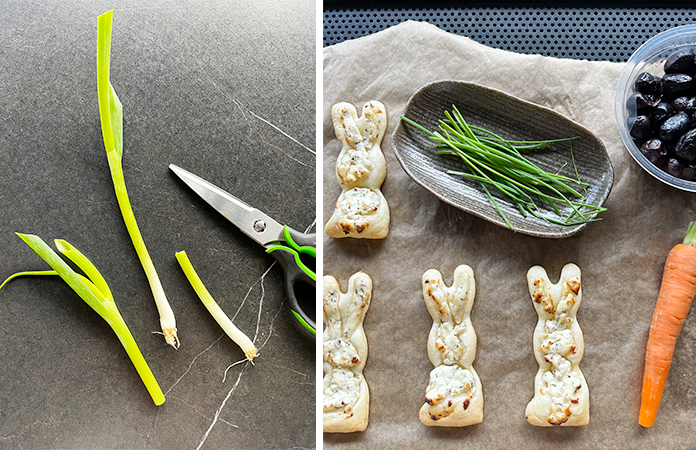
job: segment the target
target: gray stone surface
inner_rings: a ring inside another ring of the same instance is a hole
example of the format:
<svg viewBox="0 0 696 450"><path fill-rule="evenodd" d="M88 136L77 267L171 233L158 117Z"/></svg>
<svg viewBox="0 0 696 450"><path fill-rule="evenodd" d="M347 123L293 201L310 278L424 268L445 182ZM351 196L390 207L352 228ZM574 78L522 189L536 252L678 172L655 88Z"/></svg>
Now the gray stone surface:
<svg viewBox="0 0 696 450"><path fill-rule="evenodd" d="M305 231L315 220L316 15L314 2L240 1L1 1L0 6L0 276L48 267L14 232L37 234L52 245L54 238L66 239L91 259L110 285L118 307L168 400L156 408L111 328L57 277L23 277L10 282L0 292L0 448L129 448L315 448L315 341L295 323L284 295L281 269L261 248L203 202L167 169L172 162L213 182L289 226ZM157 333L159 321L152 295L117 206L102 140L96 92L97 15L114 8L111 81L124 106L124 174L135 215L177 319L182 348L174 351ZM242 331L255 338L261 352L254 365L233 364L244 359L241 350L224 335L192 290L173 255L184 249L209 290Z"/></svg>

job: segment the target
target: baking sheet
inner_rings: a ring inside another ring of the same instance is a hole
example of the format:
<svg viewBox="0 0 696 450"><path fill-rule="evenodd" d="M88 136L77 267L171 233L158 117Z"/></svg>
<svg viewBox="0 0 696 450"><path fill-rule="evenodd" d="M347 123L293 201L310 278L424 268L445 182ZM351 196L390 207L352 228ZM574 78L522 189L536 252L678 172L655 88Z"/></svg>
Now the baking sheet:
<svg viewBox="0 0 696 450"><path fill-rule="evenodd" d="M631 159L620 139L614 119L614 90L623 64L581 61L518 54L490 48L424 23L406 22L376 34L325 48L323 54L323 193L323 217L328 220L340 191L333 172L340 147L331 125L330 106L342 100L360 106L373 98L386 104L389 123L382 148L387 160L387 177L382 189L391 209L390 235L382 241L324 238L324 274L336 276L344 290L349 276L361 269L370 275L374 283L372 302L364 323L370 351L364 373L371 391L370 422L366 431L347 435L323 434L323 448L513 448L549 448L558 443L579 448L686 448L695 440L693 407L696 393L692 359L696 350L696 324L689 314L677 344L673 364L655 426L644 430L637 422L645 345L665 259L671 247L682 240L689 221L695 220L696 196L669 187L650 177ZM401 169L391 149L391 134L410 96L423 85L441 79L456 79L483 84L553 109L593 131L605 143L616 175L602 219L572 238L555 240L519 235L442 203L415 183ZM582 269L583 299L577 318L584 333L585 353L580 366L590 388L590 424L581 428L536 428L526 422L523 411L533 395L533 380L538 367L532 352L532 334L537 318L526 286L526 272L534 264L544 265L554 282L569 261ZM439 269L449 285L456 265L470 264L476 276L477 294L471 317L479 339L474 366L482 381L484 393L484 421L462 429L425 427L418 418L432 366L427 357L426 344L431 321L421 293L421 275L429 268Z"/></svg>

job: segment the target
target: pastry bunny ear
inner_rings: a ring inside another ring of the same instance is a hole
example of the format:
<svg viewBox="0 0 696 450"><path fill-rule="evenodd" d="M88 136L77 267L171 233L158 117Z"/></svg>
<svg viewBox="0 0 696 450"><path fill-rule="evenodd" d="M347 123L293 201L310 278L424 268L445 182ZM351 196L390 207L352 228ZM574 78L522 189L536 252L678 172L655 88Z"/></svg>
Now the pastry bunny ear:
<svg viewBox="0 0 696 450"><path fill-rule="evenodd" d="M381 102L373 100L365 104L363 108L363 116L359 119L363 140L363 145L366 150L370 150L375 145L379 145L383 138L386 128L387 123L386 110L384 106Z"/></svg>
<svg viewBox="0 0 696 450"><path fill-rule="evenodd" d="M465 315L470 312L475 294L475 284L473 271L469 266L461 265L455 269L453 284L450 288L446 286L439 271L432 269L425 272L423 276L423 293L429 313L434 320L445 321L452 321L457 324L461 323Z"/></svg>
<svg viewBox="0 0 696 450"><path fill-rule="evenodd" d="M354 147L363 141L363 136L361 130L358 125L358 116L356 108L350 103L344 102L333 105L331 115L336 136L343 147Z"/></svg>
<svg viewBox="0 0 696 450"><path fill-rule="evenodd" d="M344 338L349 338L363 321L368 308L371 297L372 285L372 280L367 274L360 272L350 276L348 290L342 301L341 309L343 312L343 327L342 334ZM344 300L346 303L344 308L343 304Z"/></svg>
<svg viewBox="0 0 696 450"><path fill-rule="evenodd" d="M547 272L543 267L537 265L529 269L527 276L529 291L533 301L535 309L540 316L544 314L549 315L553 315L555 312L555 306L551 290L553 286L549 279Z"/></svg>
<svg viewBox="0 0 696 450"><path fill-rule="evenodd" d="M551 315L555 314L561 300L565 298L570 292L577 298L572 306L575 311L579 306L581 296L578 296L581 288L580 278L581 272L578 266L574 264L566 264L563 268L561 273L559 282L556 284L552 284L546 271L543 267L537 265L530 268L527 275L529 291L533 301L535 308L539 314L544 314ZM563 309L568 309L565 305Z"/></svg>
<svg viewBox="0 0 696 450"><path fill-rule="evenodd" d="M571 263L572 264L567 264L562 268L561 278L564 282L564 293L567 293L566 290L571 291L574 295L579 295L581 288L581 284L580 280L581 274L579 267Z"/></svg>
<svg viewBox="0 0 696 450"><path fill-rule="evenodd" d="M475 283L473 271L469 266L461 265L456 268L454 275L454 279L452 288L454 289L451 302L452 315L456 323L461 323L466 314L470 313L475 295Z"/></svg>
<svg viewBox="0 0 696 450"><path fill-rule="evenodd" d="M423 294L427 308L433 320L438 322L450 320L451 316L450 307L447 301L447 294L445 291L445 285L440 272L435 269L429 269L424 273L422 278Z"/></svg>
<svg viewBox="0 0 696 450"><path fill-rule="evenodd" d="M339 284L333 276L324 276L322 281L323 287L323 305L324 321L326 325L326 336L330 339L336 339L340 337L342 326L342 321L339 306L339 302L341 295Z"/></svg>
<svg viewBox="0 0 696 450"><path fill-rule="evenodd" d="M371 299L372 281L367 274L360 272L350 277L347 293L342 294L338 283L334 277L326 275L323 279L323 305L324 319L326 326L326 334L329 339L350 338L363 320Z"/></svg>

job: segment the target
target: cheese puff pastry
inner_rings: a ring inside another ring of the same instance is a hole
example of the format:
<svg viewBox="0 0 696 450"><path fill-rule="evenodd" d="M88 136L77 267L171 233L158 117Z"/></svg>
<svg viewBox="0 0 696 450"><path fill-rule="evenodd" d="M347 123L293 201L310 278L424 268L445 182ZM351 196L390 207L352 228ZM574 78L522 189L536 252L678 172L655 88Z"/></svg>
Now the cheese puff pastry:
<svg viewBox="0 0 696 450"><path fill-rule="evenodd" d="M323 276L323 306L325 327L323 335L323 431L339 433L362 431L367 427L369 412L369 392L367 383L362 374L368 354L367 340L363 327L363 321L371 300L372 282L369 276L360 271L349 278L347 294L341 293L338 282L331 276Z"/></svg>
<svg viewBox="0 0 696 450"><path fill-rule="evenodd" d="M530 424L538 426L581 426L589 423L589 390L584 376L579 367L584 351L583 335L576 318L577 311L582 299L581 280L581 272L577 265L567 264L562 270L559 283L552 284L545 270L540 266L534 266L528 272L527 277L529 289L538 318L533 337L534 355L540 367L535 377L535 395L526 407L526 418Z"/></svg>
<svg viewBox="0 0 696 450"><path fill-rule="evenodd" d="M435 367L430 374L430 381L426 390L425 401L420 410L419 417L422 423L428 426L461 427L483 422L483 394L480 380L472 365L475 357L476 349L476 334L469 317L475 294L475 283L473 271L469 266L461 265L455 269L452 287L446 287L439 271L432 269L425 272L422 278L424 299L433 321L428 340L428 351L429 359Z"/></svg>
<svg viewBox="0 0 696 450"><path fill-rule="evenodd" d="M356 108L350 103L338 103L332 107L332 120L337 138L342 146L336 165L336 177L342 191L337 201L334 213L324 228L327 235L335 238L348 237L378 239L386 237L388 233L390 216L387 202L380 189L386 175L386 162L380 146L387 126L387 117L384 105L377 101L370 101L363 106L362 116L358 117Z"/></svg>

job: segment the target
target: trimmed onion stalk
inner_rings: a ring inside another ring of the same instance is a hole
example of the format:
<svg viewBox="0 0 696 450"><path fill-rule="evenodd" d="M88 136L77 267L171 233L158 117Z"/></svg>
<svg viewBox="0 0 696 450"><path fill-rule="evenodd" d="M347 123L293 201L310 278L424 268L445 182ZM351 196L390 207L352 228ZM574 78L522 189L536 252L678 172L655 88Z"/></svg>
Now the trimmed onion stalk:
<svg viewBox="0 0 696 450"><path fill-rule="evenodd" d="M168 302L157 273L150 257L135 219L126 188L122 166L123 142L122 117L122 106L110 82L110 59L112 18L113 10L98 16L98 39L97 74L99 109L104 142L108 161L118 203L126 226L151 288L156 304L160 318L160 325L166 341L175 348L179 348L179 342L174 314Z"/></svg>
<svg viewBox="0 0 696 450"><path fill-rule="evenodd" d="M247 360L252 361L257 354L257 349L251 340L242 332L236 327L215 301L195 271L185 251L176 252L176 257L187 278L195 291L207 309L216 321L230 338L243 350Z"/></svg>
<svg viewBox="0 0 696 450"><path fill-rule="evenodd" d="M165 397L137 345L125 322L120 314L114 301L112 293L103 277L90 260L85 257L80 251L64 240L55 240L56 247L67 258L83 271L86 276L77 273L38 236L17 233L39 256L51 266L53 270L19 272L9 277L0 285L0 289L8 282L16 277L28 275L58 275L96 312L108 323L115 333L126 351L156 406L162 405L165 401Z"/></svg>

